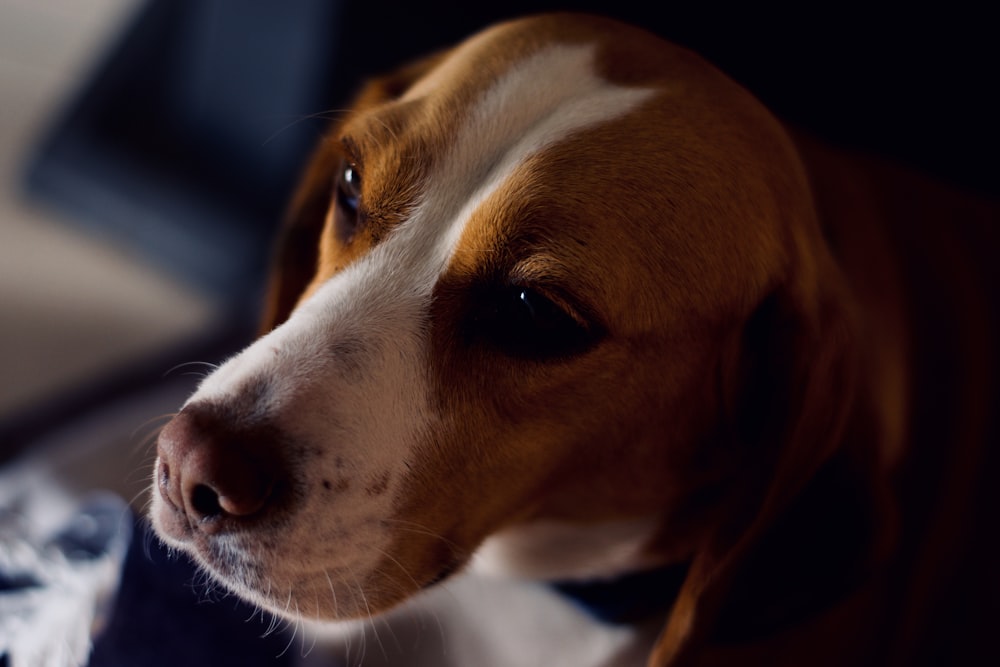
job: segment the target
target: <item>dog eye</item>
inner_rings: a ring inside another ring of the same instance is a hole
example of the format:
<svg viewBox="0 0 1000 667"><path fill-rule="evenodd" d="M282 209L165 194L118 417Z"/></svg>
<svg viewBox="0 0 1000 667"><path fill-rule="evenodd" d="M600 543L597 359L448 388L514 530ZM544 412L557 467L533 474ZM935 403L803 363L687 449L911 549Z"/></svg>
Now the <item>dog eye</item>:
<svg viewBox="0 0 1000 667"><path fill-rule="evenodd" d="M340 169L336 185L335 197L336 203L336 230L339 238L346 242L353 234L359 223L362 186L361 174L356 164L345 162Z"/></svg>
<svg viewBox="0 0 1000 667"><path fill-rule="evenodd" d="M480 300L481 305L475 317L473 330L477 338L484 340L504 353L516 357L538 360L568 356L583 351L597 337L593 330L551 299L534 289L512 285Z"/></svg>
<svg viewBox="0 0 1000 667"><path fill-rule="evenodd" d="M337 203L346 211L356 214L359 207L361 195L361 176L356 165L345 163L341 169L337 185Z"/></svg>

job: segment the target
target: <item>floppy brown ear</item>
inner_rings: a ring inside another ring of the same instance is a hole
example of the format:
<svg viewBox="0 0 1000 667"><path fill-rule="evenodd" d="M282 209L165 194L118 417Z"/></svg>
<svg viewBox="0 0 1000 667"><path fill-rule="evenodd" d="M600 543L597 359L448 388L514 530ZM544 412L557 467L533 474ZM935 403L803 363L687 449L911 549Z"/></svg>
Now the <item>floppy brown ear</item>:
<svg viewBox="0 0 1000 667"><path fill-rule="evenodd" d="M318 244L329 206L335 170L340 159L335 153L320 146L314 153L301 180L286 214L285 219L275 238L259 333L263 335L286 320L315 273L319 254Z"/></svg>
<svg viewBox="0 0 1000 667"><path fill-rule="evenodd" d="M331 201L331 196L341 156L321 142L308 162L302 178L287 210L284 221L275 240L259 333L266 333L287 319L316 272L319 253L319 241ZM373 80L364 86L355 99L348 114L357 113L399 97L416 81L436 65L445 54L437 54L407 66L392 74ZM335 135L339 124L335 124L330 134Z"/></svg>
<svg viewBox="0 0 1000 667"><path fill-rule="evenodd" d="M724 514L714 533L695 556L667 624L648 662L651 666L755 664L754 659L773 660L772 648L780 647L795 665L794 647L803 645L782 634L835 606L870 565L880 527L872 509L876 505L871 448L862 447L868 425L858 409L856 332L851 301L844 280L823 247L807 271L814 279L787 280L761 302L732 346L730 413L732 438L746 463L724 503Z"/></svg>

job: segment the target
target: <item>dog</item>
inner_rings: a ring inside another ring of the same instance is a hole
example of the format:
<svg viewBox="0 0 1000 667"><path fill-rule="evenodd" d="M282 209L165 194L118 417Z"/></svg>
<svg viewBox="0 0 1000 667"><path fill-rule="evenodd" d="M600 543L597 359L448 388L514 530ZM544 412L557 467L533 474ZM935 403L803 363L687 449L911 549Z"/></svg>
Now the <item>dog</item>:
<svg viewBox="0 0 1000 667"><path fill-rule="evenodd" d="M278 245L262 337L209 375L159 435L150 514L155 531L240 596L278 614L333 622L388 614L478 571L559 584L545 591L640 582L624 614L574 628L638 628L657 618L635 665L964 664L997 652L990 635L998 618L996 511L997 279L997 207L897 167L830 148L782 124L753 96L695 54L636 28L594 16L555 14L506 22L365 86L349 112L318 146L293 201Z"/></svg>

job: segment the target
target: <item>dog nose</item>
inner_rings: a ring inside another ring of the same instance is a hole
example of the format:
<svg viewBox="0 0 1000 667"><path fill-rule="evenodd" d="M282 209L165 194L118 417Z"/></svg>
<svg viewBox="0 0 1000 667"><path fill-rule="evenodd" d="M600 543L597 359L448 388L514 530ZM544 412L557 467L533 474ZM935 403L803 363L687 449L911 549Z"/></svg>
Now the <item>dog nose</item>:
<svg viewBox="0 0 1000 667"><path fill-rule="evenodd" d="M163 428L157 441L158 467L156 472L158 491L167 503L187 516L190 524L206 532L217 530L233 521L249 518L262 512L273 498L277 476L273 450L266 441L249 433L239 433L212 409L194 405L186 407Z"/></svg>

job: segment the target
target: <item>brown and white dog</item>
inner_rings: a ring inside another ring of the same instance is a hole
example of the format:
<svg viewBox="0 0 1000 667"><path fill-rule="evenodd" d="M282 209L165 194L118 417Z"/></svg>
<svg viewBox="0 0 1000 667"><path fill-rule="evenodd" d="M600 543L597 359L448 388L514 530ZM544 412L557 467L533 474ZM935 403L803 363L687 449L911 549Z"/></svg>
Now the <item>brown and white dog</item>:
<svg viewBox="0 0 1000 667"><path fill-rule="evenodd" d="M646 597L662 604L662 625L643 649L648 665L962 663L986 647L997 618L995 451L996 342L995 277L996 211L875 161L847 157L789 132L753 97L697 56L637 29L590 16L552 15L501 24L452 49L370 84L316 153L290 213L271 288L267 334L210 375L159 436L151 517L157 532L246 599L277 613L337 621L385 613L460 570L490 570L544 580L609 580L673 565L679 585L649 584ZM544 664L587 664L580 656Z"/></svg>

